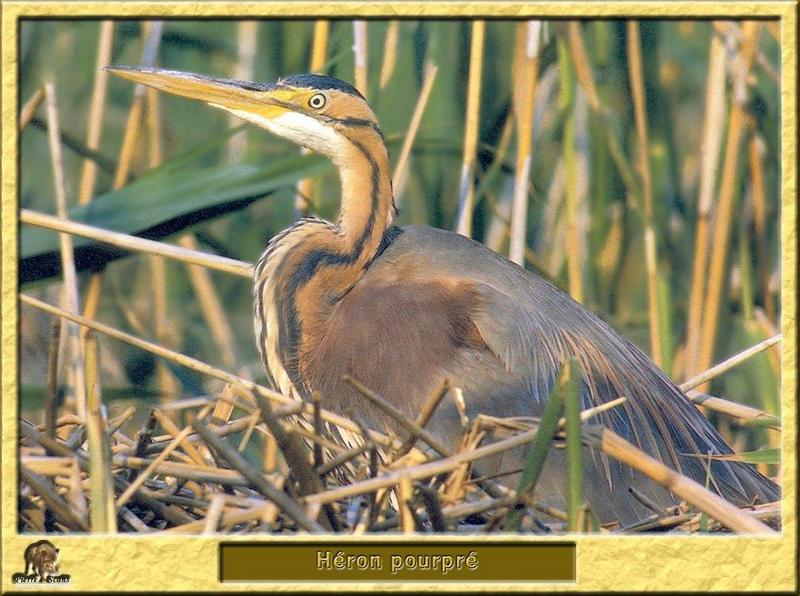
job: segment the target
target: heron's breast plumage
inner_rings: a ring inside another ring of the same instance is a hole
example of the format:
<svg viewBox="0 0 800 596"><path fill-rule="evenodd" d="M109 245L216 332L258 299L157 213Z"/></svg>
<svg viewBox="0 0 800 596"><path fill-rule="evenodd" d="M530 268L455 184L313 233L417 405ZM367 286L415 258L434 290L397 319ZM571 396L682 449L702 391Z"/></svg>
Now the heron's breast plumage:
<svg viewBox="0 0 800 596"><path fill-rule="evenodd" d="M315 218L306 218L300 220L273 238L259 259L254 270L254 310L253 315L256 344L261 360L265 365L269 383L277 390L285 395L297 398L301 397L295 382L290 375L291 363L296 361L296 351L290 343L286 329L293 321L286 321L287 313L294 308L294 304L286 304L287 298L284 292L289 276L293 273L287 266L287 262L293 252L302 249L306 238L315 234L322 228L335 232L331 223Z"/></svg>

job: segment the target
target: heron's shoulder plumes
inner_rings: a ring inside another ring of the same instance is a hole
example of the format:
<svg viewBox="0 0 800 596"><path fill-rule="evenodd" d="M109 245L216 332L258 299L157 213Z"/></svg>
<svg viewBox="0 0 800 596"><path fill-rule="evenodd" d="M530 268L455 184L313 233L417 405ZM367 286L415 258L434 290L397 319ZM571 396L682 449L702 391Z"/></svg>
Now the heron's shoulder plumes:
<svg viewBox="0 0 800 596"><path fill-rule="evenodd" d="M323 91L326 90L334 90L358 97L366 101L362 94L352 85L342 80L330 76L315 74L295 74L281 78L278 83L279 86L296 87L312 89Z"/></svg>

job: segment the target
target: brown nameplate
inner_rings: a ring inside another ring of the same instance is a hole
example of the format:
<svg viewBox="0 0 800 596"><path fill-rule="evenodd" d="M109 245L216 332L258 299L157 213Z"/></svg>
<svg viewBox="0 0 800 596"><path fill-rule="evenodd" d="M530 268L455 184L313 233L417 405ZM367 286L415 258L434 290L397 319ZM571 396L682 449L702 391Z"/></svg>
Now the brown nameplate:
<svg viewBox="0 0 800 596"><path fill-rule="evenodd" d="M326 582L335 581L458 581L509 581L571 582L576 580L576 547L574 543L493 543L476 544L436 542L398 543L343 543L337 544L272 542L268 543L224 543L220 545L220 582L294 581Z"/></svg>

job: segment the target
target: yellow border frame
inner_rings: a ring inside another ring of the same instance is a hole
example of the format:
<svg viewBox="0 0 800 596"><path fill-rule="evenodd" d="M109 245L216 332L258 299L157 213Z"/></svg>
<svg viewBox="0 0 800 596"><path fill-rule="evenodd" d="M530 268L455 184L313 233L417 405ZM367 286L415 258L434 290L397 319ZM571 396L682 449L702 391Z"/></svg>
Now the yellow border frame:
<svg viewBox="0 0 800 596"><path fill-rule="evenodd" d="M710 537L577 537L578 584L398 584L303 583L289 584L218 584L217 537L57 536L62 568L73 580L64 590L119 591L123 590L242 591L258 588L273 591L317 590L327 592L360 590L477 592L518 591L679 590L716 591L729 590L796 591L797 528L796 411L796 281L793 277L797 267L796 202L797 178L796 129L797 7L796 2L633 2L552 2L546 3L442 2L376 3L348 2L226 3L210 2L36 2L4 2L2 6L2 354L2 484L0 488L2 543L0 590L38 591L49 586L14 586L9 580L22 564L22 553L33 537L16 535L16 477L15 470L17 423L17 23L20 18L102 16L125 18L164 16L176 18L211 17L442 17L545 18L549 17L744 18L778 18L781 24L782 121L781 144L782 197L781 245L783 258L781 344L783 532L774 538ZM269 541L271 536L225 537L225 542L238 539ZM507 537L489 536L479 541L507 541ZM314 538L299 536L291 540L314 542ZM193 562L182 569L175 560ZM347 542L349 538L336 536L333 541ZM375 542L389 539L375 536Z"/></svg>

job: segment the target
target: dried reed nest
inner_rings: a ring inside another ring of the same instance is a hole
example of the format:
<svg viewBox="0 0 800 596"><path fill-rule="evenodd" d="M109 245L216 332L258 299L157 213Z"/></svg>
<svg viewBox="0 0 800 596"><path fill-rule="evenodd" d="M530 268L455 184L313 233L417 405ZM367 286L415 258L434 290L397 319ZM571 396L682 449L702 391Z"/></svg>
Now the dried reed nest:
<svg viewBox="0 0 800 596"><path fill-rule="evenodd" d="M308 404L293 400L239 378L212 398L189 398L149 410L145 423L135 432L125 431L136 411L132 406L107 421L96 404L89 404L85 420L68 404L56 418L54 401L50 401L44 425L20 420L20 532L129 532L166 534L251 533L339 533L418 532L485 533L519 531L534 533L581 531L608 533L658 531L692 532L728 529L743 533L771 532L780 522L780 503L754 505L750 510L740 510L693 481L663 466L606 428L590 423L594 414L621 404L624 398L578 414L578 434L565 433L571 421L560 417L563 402L570 399L570 366L566 366L541 419L502 419L484 416L465 421L463 437L456 452L450 452L425 430L425 425L441 402L458 394L446 384L431 397L415 421L409 420L367 388L350 378L365 399L379 406L405 430L403 436L381 434L321 408L319 398ZM566 513L538 503L529 496L548 450L582 443L600 450L663 483L685 501L665 511L634 492L633 496L653 510L651 517L633 527L599 526L583 503L578 487L576 508ZM490 477L476 478L471 463L531 443L530 455L517 491L506 488ZM773 418L715 397L718 408L773 425Z"/></svg>

